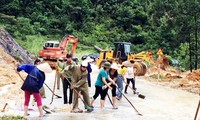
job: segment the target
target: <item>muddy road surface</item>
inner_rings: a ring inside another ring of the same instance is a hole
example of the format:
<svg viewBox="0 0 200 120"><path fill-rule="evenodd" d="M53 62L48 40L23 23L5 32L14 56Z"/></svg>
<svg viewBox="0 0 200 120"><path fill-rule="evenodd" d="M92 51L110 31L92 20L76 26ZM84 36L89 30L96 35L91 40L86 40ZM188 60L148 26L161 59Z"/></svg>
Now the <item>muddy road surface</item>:
<svg viewBox="0 0 200 120"><path fill-rule="evenodd" d="M129 99L123 98L117 102L118 110L113 109L111 104L108 98L106 98L105 109L101 110L100 107L100 97L98 97L94 103L94 111L90 113L70 113L70 105L63 105L63 98L58 98L55 96L51 105L50 103L52 99L52 94L45 85L46 98L43 100L43 104L49 107L51 114L47 114L43 119L50 120L112 120L124 120L122 119L129 120L193 120L194 118L197 107L200 97L197 95L180 90L170 88L165 86L157 85L153 83L149 82L142 77L136 77L136 85L137 91L141 94L146 96L145 99L141 99L128 88L128 94L123 94ZM35 103L34 107L32 102L30 102L29 113L28 119L32 120L39 119L39 114L37 110L36 103ZM92 65L93 69L92 75L92 86L90 89L90 97L94 96L95 89L94 85L98 72L97 66ZM45 83L53 90L54 82L55 71L50 74L47 74L47 78ZM8 114L23 115L23 104L19 107L14 109L9 112L3 114ZM55 89L55 94L63 97L62 90L62 86L59 90ZM79 107L84 110L83 102L79 98ZM133 104L136 110L134 109L128 101L128 100ZM140 113L142 114L142 116L137 114L136 109ZM200 120L200 112L197 118L197 120ZM111 93L109 90L109 94L111 97Z"/></svg>

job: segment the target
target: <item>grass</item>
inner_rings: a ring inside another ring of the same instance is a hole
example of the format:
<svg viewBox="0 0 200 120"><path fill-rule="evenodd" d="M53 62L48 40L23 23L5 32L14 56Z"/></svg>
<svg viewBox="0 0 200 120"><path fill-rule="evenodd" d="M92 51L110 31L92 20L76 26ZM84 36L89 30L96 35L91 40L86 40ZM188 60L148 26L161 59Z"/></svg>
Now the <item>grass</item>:
<svg viewBox="0 0 200 120"><path fill-rule="evenodd" d="M41 49L42 49L43 45L47 38L42 36L38 36L34 35L36 36L28 36L24 37L26 38L26 40L22 40L16 39L16 40L20 45L21 46L25 49L32 53L33 53L36 57Z"/></svg>
<svg viewBox="0 0 200 120"><path fill-rule="evenodd" d="M21 116L2 116L1 118L0 116L0 120L27 120L27 119Z"/></svg>

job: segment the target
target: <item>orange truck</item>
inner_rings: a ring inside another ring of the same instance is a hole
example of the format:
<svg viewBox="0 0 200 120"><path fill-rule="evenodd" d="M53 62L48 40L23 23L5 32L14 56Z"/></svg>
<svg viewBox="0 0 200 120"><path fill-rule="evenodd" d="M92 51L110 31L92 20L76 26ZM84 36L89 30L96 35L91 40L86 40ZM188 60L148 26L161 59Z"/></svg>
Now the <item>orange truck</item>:
<svg viewBox="0 0 200 120"><path fill-rule="evenodd" d="M78 42L78 38L72 35L67 35L62 38L61 42L57 41L49 41L45 42L45 43L42 50L40 50L39 54L39 58L43 58L43 60L49 63L52 68L56 67L56 63L58 59L62 57L64 59L66 58L66 54L69 53L73 54L72 55L73 58L77 47ZM71 48L68 47L71 46Z"/></svg>

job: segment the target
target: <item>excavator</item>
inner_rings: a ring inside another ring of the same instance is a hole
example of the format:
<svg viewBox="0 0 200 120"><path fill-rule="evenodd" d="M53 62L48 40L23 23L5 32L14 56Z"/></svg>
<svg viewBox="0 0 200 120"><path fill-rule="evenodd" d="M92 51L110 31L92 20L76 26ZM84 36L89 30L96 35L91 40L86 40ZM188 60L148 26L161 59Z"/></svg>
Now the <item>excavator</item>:
<svg viewBox="0 0 200 120"><path fill-rule="evenodd" d="M62 38L61 42L57 41L48 41L44 44L43 49L39 51L39 58L44 58L42 59L49 63L52 68L55 68L57 60L60 58L63 58L65 61L66 55L67 53L71 53L73 58L74 58L74 56L77 46L78 42L78 38L72 35L66 35ZM70 44L68 43L71 43L71 51L69 48Z"/></svg>
<svg viewBox="0 0 200 120"><path fill-rule="evenodd" d="M132 53L130 52L131 48L131 43L127 42L114 42L114 50L103 50L97 46L93 46L100 52L99 58L96 61L96 65L99 66L101 65L101 61L104 59L105 59L111 62L116 61L114 60L118 59L120 64L124 61L129 61L133 60L135 61L134 66L136 69L136 75L139 76L144 76L147 71L147 65L145 64L154 65L157 63L154 61L154 57L152 52L151 51L141 52L137 54Z"/></svg>

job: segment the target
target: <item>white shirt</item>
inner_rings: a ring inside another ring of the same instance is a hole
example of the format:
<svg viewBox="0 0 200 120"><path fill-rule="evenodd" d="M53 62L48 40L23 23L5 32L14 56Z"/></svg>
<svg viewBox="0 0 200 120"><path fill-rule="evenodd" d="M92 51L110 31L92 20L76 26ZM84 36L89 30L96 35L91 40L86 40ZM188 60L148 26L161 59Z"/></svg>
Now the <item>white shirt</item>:
<svg viewBox="0 0 200 120"><path fill-rule="evenodd" d="M127 71L125 75L126 78L134 78L134 67L127 67Z"/></svg>

